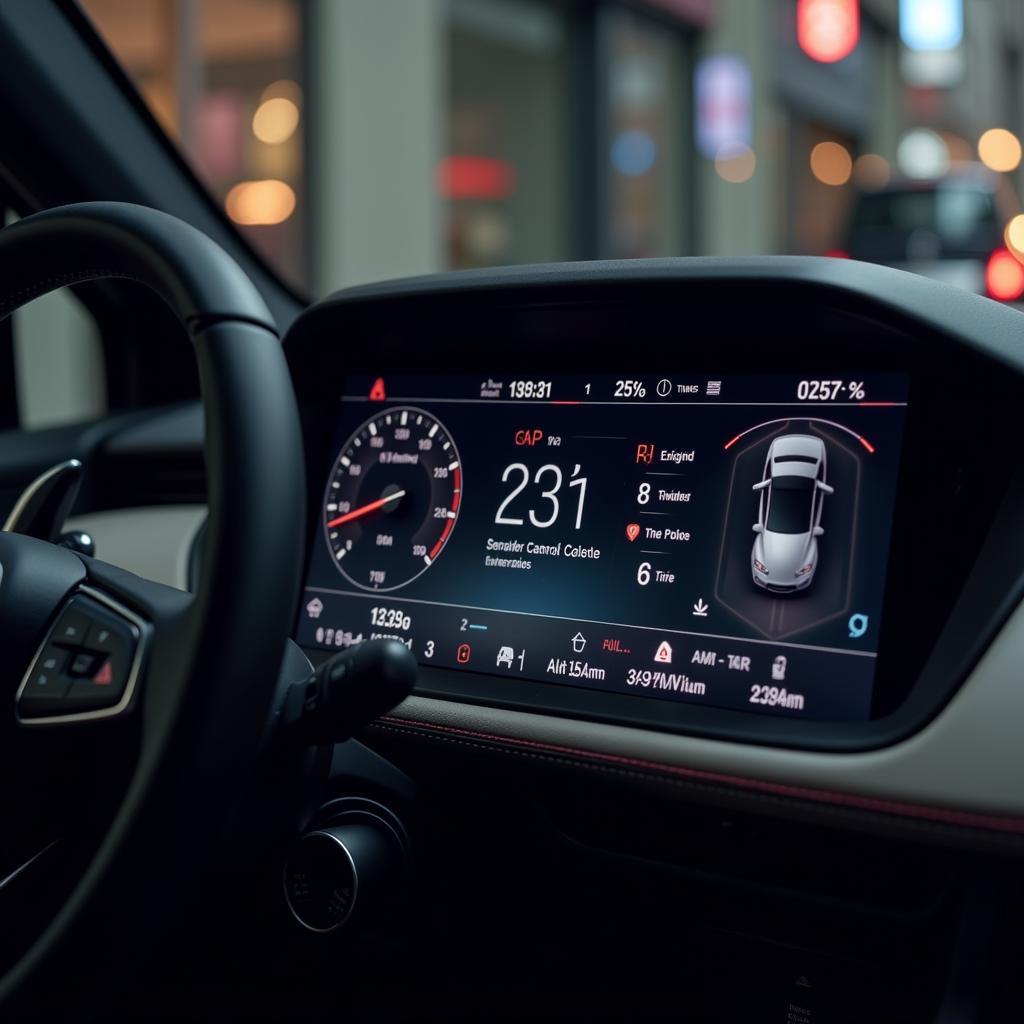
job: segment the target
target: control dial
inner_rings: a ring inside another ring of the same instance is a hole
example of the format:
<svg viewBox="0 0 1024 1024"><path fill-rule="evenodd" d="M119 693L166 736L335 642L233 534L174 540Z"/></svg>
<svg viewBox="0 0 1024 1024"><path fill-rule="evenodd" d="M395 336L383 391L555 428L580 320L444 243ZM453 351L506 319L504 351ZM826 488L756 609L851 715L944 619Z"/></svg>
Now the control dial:
<svg viewBox="0 0 1024 1024"><path fill-rule="evenodd" d="M402 838L396 828L380 817L372 814L360 813L307 833L299 840L285 866L284 879L286 901L293 916L306 929L319 933L331 932L345 924L357 913L361 915L375 903L382 903L404 873L405 852Z"/></svg>
<svg viewBox="0 0 1024 1024"><path fill-rule="evenodd" d="M326 541L336 567L349 582L363 590L393 591L416 579L440 556L456 524L462 498L462 470L458 451L448 431L434 416L413 406L386 408L364 422L345 442L331 471L324 500L323 521Z"/></svg>

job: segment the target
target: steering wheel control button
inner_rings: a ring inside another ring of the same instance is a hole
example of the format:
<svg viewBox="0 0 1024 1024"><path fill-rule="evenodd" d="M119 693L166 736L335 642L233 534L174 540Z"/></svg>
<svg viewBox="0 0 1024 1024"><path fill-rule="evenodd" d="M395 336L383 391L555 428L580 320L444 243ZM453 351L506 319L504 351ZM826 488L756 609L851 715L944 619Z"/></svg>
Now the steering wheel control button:
<svg viewBox="0 0 1024 1024"><path fill-rule="evenodd" d="M69 654L66 649L50 643L44 649L37 662L36 669L55 676L63 672Z"/></svg>
<svg viewBox="0 0 1024 1024"><path fill-rule="evenodd" d="M64 710L71 712L101 709L116 705L122 697L127 677L115 677L109 658L105 659L93 676L74 680L64 700Z"/></svg>
<svg viewBox="0 0 1024 1024"><path fill-rule="evenodd" d="M62 611L28 674L18 697L17 710L21 720L77 720L84 716L114 713L120 710L132 676L132 670L141 635L139 626L110 607L98 600L80 594L75 596Z"/></svg>
<svg viewBox="0 0 1024 1024"><path fill-rule="evenodd" d="M115 620L111 617L95 623L90 631L85 645L88 649L108 656L114 664L116 671L127 671L139 635L136 627Z"/></svg>
<svg viewBox="0 0 1024 1024"><path fill-rule="evenodd" d="M81 651L73 656L68 672L69 675L73 678L91 677L94 673L102 656L88 651Z"/></svg>
<svg viewBox="0 0 1024 1024"><path fill-rule="evenodd" d="M71 681L61 671L69 653L53 645L47 645L39 657L22 690L18 706L19 713L24 717L48 715L60 712L62 703L71 685Z"/></svg>
<svg viewBox="0 0 1024 1024"><path fill-rule="evenodd" d="M117 623L105 619L100 621L94 621L87 636L85 645L91 649L110 652L118 642L117 638L118 632Z"/></svg>
<svg viewBox="0 0 1024 1024"><path fill-rule="evenodd" d="M53 642L72 647L83 646L91 623L87 607L82 599L75 597L58 619L50 638Z"/></svg>
<svg viewBox="0 0 1024 1024"><path fill-rule="evenodd" d="M71 668L74 679L65 701L68 710L74 712L108 708L117 705L123 696L129 676L138 636L137 630L132 626L116 621L113 616L104 613L92 623L86 642L89 648L77 654Z"/></svg>

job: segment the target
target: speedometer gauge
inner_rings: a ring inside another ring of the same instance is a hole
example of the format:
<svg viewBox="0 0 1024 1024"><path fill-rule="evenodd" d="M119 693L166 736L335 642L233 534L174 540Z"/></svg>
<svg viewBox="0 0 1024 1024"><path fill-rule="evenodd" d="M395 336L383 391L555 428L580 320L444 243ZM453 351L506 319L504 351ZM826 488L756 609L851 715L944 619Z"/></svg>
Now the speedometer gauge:
<svg viewBox="0 0 1024 1024"><path fill-rule="evenodd" d="M391 591L402 587L420 575L440 556L455 526L461 501L461 464L453 439L441 423L427 412L413 407L397 407L383 410L363 423L345 442L330 473L324 501L323 520L327 543L338 570L354 585L365 590Z"/></svg>

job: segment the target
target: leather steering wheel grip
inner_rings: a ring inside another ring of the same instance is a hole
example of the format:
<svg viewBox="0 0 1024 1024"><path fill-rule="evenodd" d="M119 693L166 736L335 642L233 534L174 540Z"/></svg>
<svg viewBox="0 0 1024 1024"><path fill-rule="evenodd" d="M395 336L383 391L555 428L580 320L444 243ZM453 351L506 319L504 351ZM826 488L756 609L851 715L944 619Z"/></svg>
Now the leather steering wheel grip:
<svg viewBox="0 0 1024 1024"><path fill-rule="evenodd" d="M181 220L151 208L119 202L88 202L47 209L16 222L0 231L0 265L4 270L0 286L0 318L33 299L61 287L101 278L126 278L145 284L161 296L193 335L206 323L220 319L253 323L275 333L278 329L260 293L237 263L213 240Z"/></svg>
<svg viewBox="0 0 1024 1024"><path fill-rule="evenodd" d="M86 916L106 913L114 878L140 875L131 853L156 856L154 883L136 892L136 918L174 902L174 882L200 862L254 764L295 611L300 584L305 513L304 463L298 413L291 380L272 316L254 285L229 255L204 234L167 214L127 203L93 202L46 210L0 230L0 318L30 300L62 286L99 278L127 278L148 285L173 309L190 336L196 355L206 423L205 445L209 514L199 590L193 598L146 583L101 563L86 563L90 579L135 598L136 608L167 628L156 629L138 713L142 744L123 803L90 866L58 916L21 962L0 983L0 1003L34 973L57 947L66 947Z"/></svg>

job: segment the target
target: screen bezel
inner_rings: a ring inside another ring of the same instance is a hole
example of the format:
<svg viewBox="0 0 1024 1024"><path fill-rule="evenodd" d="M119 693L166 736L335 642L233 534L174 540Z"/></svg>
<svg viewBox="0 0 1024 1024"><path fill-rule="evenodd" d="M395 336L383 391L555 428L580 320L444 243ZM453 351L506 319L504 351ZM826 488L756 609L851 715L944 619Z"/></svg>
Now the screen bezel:
<svg viewBox="0 0 1024 1024"><path fill-rule="evenodd" d="M1019 580L1004 558L988 559L981 578L967 577L986 552L983 538L988 529L1020 508L1019 495L1005 501L994 485L957 509L965 528L950 571L923 590L925 605L907 622L906 603L910 582L920 576L921 522L945 491L936 481L933 435L943 416L936 383L953 380L969 391L977 409L992 413L992 390L1002 386L998 369L983 358L894 315L882 317L841 293L809 295L808 285L749 285L749 304L724 303L724 287L703 283L699 298L685 302L687 334L705 337L714 329L717 343L688 353L679 340L680 286L632 282L617 295L584 293L565 296L518 294L400 295L388 302L357 301L327 305L298 325L286 341L304 422L311 508L317 509L332 456L329 448L343 382L338 357L350 372L435 372L525 373L578 371L583 358L588 372L622 371L623 342L627 342L633 371L713 368L743 373L889 371L908 373L910 385L901 474L896 500L871 721L853 722L790 719L519 680L511 697L507 678L424 665L416 693L545 713L754 742L832 749L859 749L882 745L914 730L935 713L967 673L1009 590L1019 594ZM961 442L961 451L944 446L939 465L950 479L979 474L969 458L978 433L958 432L947 440ZM963 627L981 608L987 612L968 646L963 643ZM372 359L352 357L348 337L372 349ZM955 660L939 641L948 634L959 636ZM772 331L771 323L786 323L784 331Z"/></svg>

